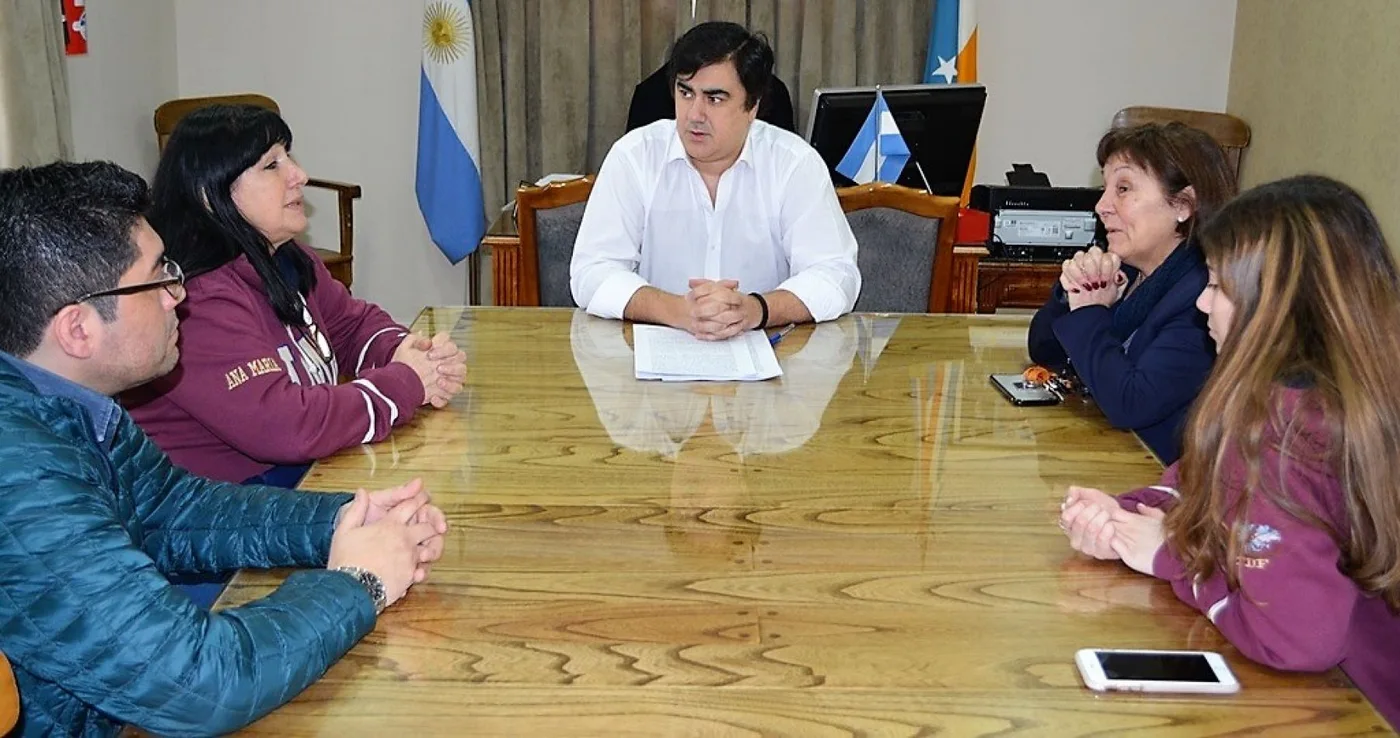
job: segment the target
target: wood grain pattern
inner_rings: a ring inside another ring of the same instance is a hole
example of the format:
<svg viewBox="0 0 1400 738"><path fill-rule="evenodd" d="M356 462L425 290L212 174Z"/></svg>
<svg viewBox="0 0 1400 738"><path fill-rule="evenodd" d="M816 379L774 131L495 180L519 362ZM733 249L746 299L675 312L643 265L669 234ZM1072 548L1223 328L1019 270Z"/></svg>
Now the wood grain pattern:
<svg viewBox="0 0 1400 738"><path fill-rule="evenodd" d="M1000 307L1035 309L1044 305L1061 273L1061 265L1057 263L1013 262L990 261L985 259L978 264L977 295L977 310L981 313L993 313Z"/></svg>
<svg viewBox="0 0 1400 738"><path fill-rule="evenodd" d="M256 735L628 735L916 736L921 735L1356 735L1385 733L1385 724L1339 672L1288 675L1249 663L1162 583L1072 553L1054 521L1066 485L1091 482L1115 491L1156 480L1161 468L1132 435L1110 429L1091 405L1017 409L1000 399L986 375L1023 366L1026 319L1000 316L854 316L792 332L777 348L786 373L779 381L739 384L645 384L631 379L630 329L566 309L426 310L415 327L426 332L449 329L469 354L468 387L445 411L424 413L383 444L346 451L315 466L304 485L313 489L380 487L423 475L453 525L442 562L314 687L246 731ZM1245 688L1233 697L1096 695L1081 686L1072 653L1086 646L1213 649L1224 653ZM243 572L221 603L236 604L268 593L285 572Z"/></svg>
<svg viewBox="0 0 1400 738"><path fill-rule="evenodd" d="M978 266L981 260L988 255L986 248L981 246L955 245L950 288L950 301L948 313L978 313Z"/></svg>
<svg viewBox="0 0 1400 738"><path fill-rule="evenodd" d="M1251 695L1187 705L1175 698L1100 697L1081 689L1049 689L1008 692L842 689L700 689L662 686L624 690L580 686L564 688L486 684L464 685L458 690L412 683L337 681L281 709L275 722L267 719L251 727L246 734L279 736L376 735L565 736L798 736L813 738L867 736L1147 736L1173 738L1232 735L1275 736L1390 735L1353 697L1338 691L1296 692L1266 699Z"/></svg>
<svg viewBox="0 0 1400 738"><path fill-rule="evenodd" d="M521 305L523 287L520 276L522 272L520 240L518 236L494 236L489 234L482 240L481 249L490 254L492 269L492 297L495 305Z"/></svg>

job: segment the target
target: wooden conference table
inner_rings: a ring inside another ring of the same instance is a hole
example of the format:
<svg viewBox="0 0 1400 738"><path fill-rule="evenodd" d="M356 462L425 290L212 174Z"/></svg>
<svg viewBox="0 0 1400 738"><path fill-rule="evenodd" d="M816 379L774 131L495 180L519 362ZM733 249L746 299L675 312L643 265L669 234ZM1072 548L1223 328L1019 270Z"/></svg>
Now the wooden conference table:
<svg viewBox="0 0 1400 738"><path fill-rule="evenodd" d="M1087 405L1017 408L1000 399L986 375L1022 367L1026 318L997 316L856 316L796 330L777 346L785 377L760 384L665 384L632 380L630 329L568 310L434 307L418 318L420 331L450 330L469 356L468 386L447 410L424 413L381 444L349 450L316 465L302 486L317 490L380 488L423 476L453 525L442 562L349 655L297 699L249 728L248 733L283 736L935 735L1301 735L1386 733L1385 724L1340 672L1306 675L1277 673L1246 662L1202 617L1177 601L1164 583L1072 553L1054 521L1069 483L1091 483L1115 491L1155 481L1160 467L1131 434L1113 430ZM1230 697L1099 695L1082 687L1072 660L1076 649L1090 646L1211 649L1224 652L1244 688ZM237 574L222 604L237 604L270 592L283 572Z"/></svg>

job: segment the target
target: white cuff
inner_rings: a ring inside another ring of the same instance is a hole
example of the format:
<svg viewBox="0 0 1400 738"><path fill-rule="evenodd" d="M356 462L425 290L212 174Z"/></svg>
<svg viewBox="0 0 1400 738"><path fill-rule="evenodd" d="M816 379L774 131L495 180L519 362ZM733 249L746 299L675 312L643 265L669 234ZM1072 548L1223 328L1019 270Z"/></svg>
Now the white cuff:
<svg viewBox="0 0 1400 738"><path fill-rule="evenodd" d="M806 271L794 275L780 284L776 289L789 291L802 301L816 322L828 321L839 317L850 311L855 299L847 297L840 288L821 275L810 271Z"/></svg>
<svg viewBox="0 0 1400 738"><path fill-rule="evenodd" d="M606 278L596 291L586 307L587 312L602 318L613 319L623 319L626 307L636 292L649 283L637 273L629 271L617 271Z"/></svg>

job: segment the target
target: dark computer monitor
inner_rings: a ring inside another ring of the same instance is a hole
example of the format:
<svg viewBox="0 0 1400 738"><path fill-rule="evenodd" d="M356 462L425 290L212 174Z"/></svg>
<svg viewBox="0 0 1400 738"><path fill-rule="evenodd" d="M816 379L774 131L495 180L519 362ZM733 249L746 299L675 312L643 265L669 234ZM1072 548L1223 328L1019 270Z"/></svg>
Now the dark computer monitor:
<svg viewBox="0 0 1400 738"><path fill-rule="evenodd" d="M898 179L898 184L921 190L927 189L936 195L961 196L975 144L986 99L986 88L979 84L881 85L880 90L911 152L911 158ZM827 163L835 187L844 187L856 184L835 170L863 124L874 102L876 87L816 89L807 127L807 139ZM922 175L914 161L922 167Z"/></svg>

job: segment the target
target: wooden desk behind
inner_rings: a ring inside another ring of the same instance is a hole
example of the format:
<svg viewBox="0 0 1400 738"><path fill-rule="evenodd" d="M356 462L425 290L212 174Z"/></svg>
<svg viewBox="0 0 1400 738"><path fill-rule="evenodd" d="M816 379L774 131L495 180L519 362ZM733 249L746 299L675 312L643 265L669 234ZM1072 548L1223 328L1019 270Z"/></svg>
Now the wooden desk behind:
<svg viewBox="0 0 1400 738"><path fill-rule="evenodd" d="M483 238L479 251L485 251L490 257L492 269L492 292L493 300L496 305L517 305L520 301L519 275L521 270L520 239L513 208L505 208L499 212Z"/></svg>
<svg viewBox="0 0 1400 738"><path fill-rule="evenodd" d="M976 296L976 311L982 313L994 313L999 307L1038 309L1048 301L1054 286L1060 278L1062 266L1059 262L1021 262L992 260L984 257L977 265Z"/></svg>
<svg viewBox="0 0 1400 738"><path fill-rule="evenodd" d="M469 356L467 390L445 411L424 413L385 443L349 450L315 466L304 485L312 489L379 488L423 475L453 525L443 561L351 653L297 699L248 730L267 735L914 735L1112 735L1138 728L1169 735L1359 733L1384 724L1341 674L1282 674L1250 664L1163 584L1112 563L1090 561L1072 552L1054 521L1069 483L1093 483L1115 491L1156 480L1160 468L1132 435L1110 429L1092 406L1018 408L1004 402L986 375L1023 366L1025 318L1000 316L855 316L794 331L777 346L786 376L766 383L665 384L633 381L628 329L569 310L480 308L427 310L415 328L452 331ZM1222 650L1244 686L1232 697L1099 695L1082 688L1072 660L1075 649L1091 646ZM236 603L264 594L281 579L279 573L241 573L224 599Z"/></svg>
<svg viewBox="0 0 1400 738"><path fill-rule="evenodd" d="M989 259L987 249L981 246L956 245L954 251L949 312L954 313L994 313L998 307L1037 308L1045 303L1060 272L1060 264L994 261ZM483 239L481 249L491 255L493 296L496 304L508 306L520 304L520 242L517 226L510 209L498 214ZM471 304L478 304L473 296Z"/></svg>

